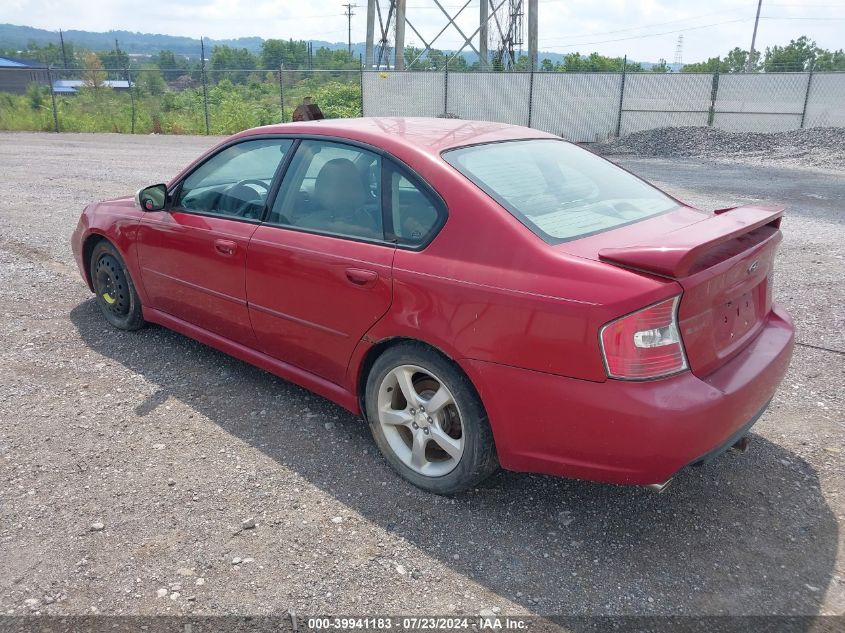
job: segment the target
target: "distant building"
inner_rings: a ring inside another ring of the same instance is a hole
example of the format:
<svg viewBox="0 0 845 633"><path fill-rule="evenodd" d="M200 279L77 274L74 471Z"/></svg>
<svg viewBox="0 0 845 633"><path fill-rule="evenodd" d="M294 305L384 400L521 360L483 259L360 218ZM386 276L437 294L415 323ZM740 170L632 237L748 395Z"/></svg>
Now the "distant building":
<svg viewBox="0 0 845 633"><path fill-rule="evenodd" d="M36 83L42 85L50 85L46 65L36 62L9 57L0 57L0 92L8 92L18 94L24 94L31 83Z"/></svg>
<svg viewBox="0 0 845 633"><path fill-rule="evenodd" d="M81 80L55 80L53 83L53 92L56 94L63 94L67 95L76 94L78 89L86 86L88 82ZM123 80L104 80L100 85L103 87L111 88L118 91L124 91L129 90L130 86L129 81Z"/></svg>

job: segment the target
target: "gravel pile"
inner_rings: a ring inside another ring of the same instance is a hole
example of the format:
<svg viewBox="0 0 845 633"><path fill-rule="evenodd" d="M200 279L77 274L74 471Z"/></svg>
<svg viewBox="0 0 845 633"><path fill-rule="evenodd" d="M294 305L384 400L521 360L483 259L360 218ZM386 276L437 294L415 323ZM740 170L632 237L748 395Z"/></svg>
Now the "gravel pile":
<svg viewBox="0 0 845 633"><path fill-rule="evenodd" d="M845 170L845 128L823 127L772 133L729 132L711 127L667 127L637 132L627 136L598 144L595 148L600 153L609 155L632 154L644 156L701 158L732 161L777 163L782 165L839 170Z"/></svg>

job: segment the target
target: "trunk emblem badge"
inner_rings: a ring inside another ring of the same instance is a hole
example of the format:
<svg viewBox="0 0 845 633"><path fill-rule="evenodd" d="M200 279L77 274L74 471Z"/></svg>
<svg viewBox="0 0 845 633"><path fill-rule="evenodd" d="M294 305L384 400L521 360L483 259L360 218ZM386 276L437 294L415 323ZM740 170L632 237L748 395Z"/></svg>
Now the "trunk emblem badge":
<svg viewBox="0 0 845 633"><path fill-rule="evenodd" d="M747 269L747 274L751 274L757 270L759 266L759 260L756 260L750 264Z"/></svg>

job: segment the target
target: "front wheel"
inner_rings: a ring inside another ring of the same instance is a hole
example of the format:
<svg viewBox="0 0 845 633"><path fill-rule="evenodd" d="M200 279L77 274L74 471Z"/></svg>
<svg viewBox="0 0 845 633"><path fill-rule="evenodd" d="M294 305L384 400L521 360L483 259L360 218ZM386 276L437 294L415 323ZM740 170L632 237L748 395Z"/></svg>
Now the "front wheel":
<svg viewBox="0 0 845 633"><path fill-rule="evenodd" d="M124 330L136 330L144 325L141 303L131 278L119 253L110 242L103 240L95 244L90 261L90 273L98 307L103 315L114 327Z"/></svg>
<svg viewBox="0 0 845 633"><path fill-rule="evenodd" d="M498 466L493 438L483 406L468 379L452 362L424 345L408 343L390 348L376 360L368 376L365 398L367 416L374 439L390 465L403 477L420 488L436 494L453 494L474 486L494 472Z"/></svg>

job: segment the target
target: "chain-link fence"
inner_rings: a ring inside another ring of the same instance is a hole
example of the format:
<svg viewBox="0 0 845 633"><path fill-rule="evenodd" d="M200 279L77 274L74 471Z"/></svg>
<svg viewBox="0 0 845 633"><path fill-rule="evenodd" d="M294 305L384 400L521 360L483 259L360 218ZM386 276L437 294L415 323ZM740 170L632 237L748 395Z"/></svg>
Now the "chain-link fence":
<svg viewBox="0 0 845 633"><path fill-rule="evenodd" d="M32 70L24 68L0 68L0 129L72 132L96 132L186 134L231 134L248 128L290 120L294 109L306 95L313 97L327 117L361 117L361 70L322 71L252 70L215 70L172 71L155 69Z"/></svg>
<svg viewBox="0 0 845 633"><path fill-rule="evenodd" d="M773 132L814 126L845 126L845 73L761 73L739 74L700 73L486 72L437 72L381 71L364 73L362 79L364 111L365 116L433 116L454 115L461 118L497 121L526 125L581 142L590 142L647 129L670 126L712 126L731 131L758 131Z"/></svg>
<svg viewBox="0 0 845 633"><path fill-rule="evenodd" d="M0 129L87 132L194 134L229 134L252 127L290 120L297 105L310 96L328 118L362 116L455 116L465 119L500 121L533 127L579 142L589 142L646 129L669 126L712 126L731 131L778 131L817 126L845 126L845 72L720 74L713 73L483 72L421 71L198 69L187 71L148 69L99 69L75 70L0 68Z"/></svg>

